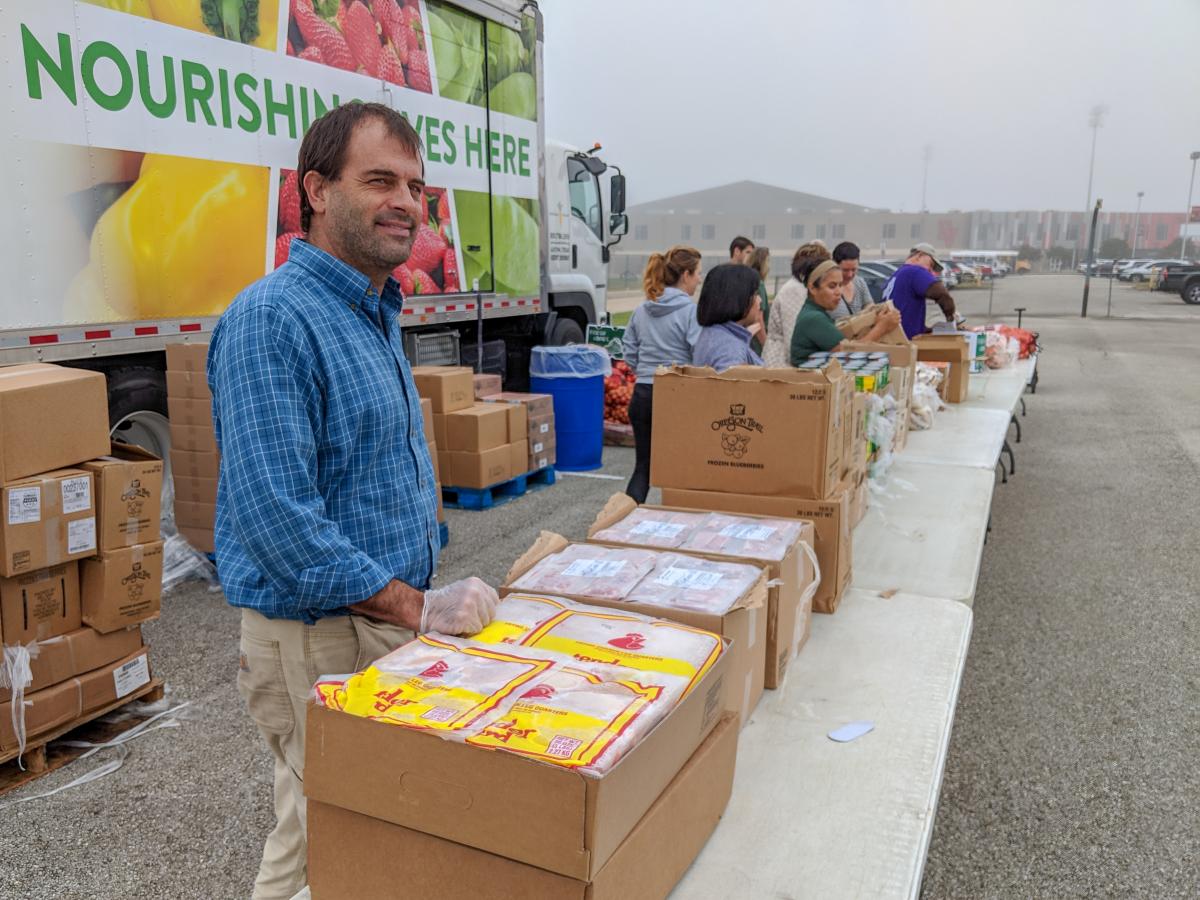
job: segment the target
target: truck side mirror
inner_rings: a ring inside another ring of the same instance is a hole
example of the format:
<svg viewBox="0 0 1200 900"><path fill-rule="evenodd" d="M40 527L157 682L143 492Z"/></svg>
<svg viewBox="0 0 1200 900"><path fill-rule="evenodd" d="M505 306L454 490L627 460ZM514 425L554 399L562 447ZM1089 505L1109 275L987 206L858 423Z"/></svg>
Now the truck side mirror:
<svg viewBox="0 0 1200 900"><path fill-rule="evenodd" d="M624 213L626 206L626 183L624 175L617 173L611 177L611 187L610 212L615 214L620 213Z"/></svg>
<svg viewBox="0 0 1200 900"><path fill-rule="evenodd" d="M610 215L609 231L611 236L616 237L627 235L629 223L628 217L625 213L615 213Z"/></svg>

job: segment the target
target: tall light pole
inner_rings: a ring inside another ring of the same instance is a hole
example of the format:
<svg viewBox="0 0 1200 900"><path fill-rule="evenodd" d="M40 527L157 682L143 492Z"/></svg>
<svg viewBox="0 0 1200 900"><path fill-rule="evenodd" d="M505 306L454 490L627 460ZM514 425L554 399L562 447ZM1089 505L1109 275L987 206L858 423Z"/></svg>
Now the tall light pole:
<svg viewBox="0 0 1200 900"><path fill-rule="evenodd" d="M1133 228L1133 236L1131 258L1136 260L1138 246L1139 228L1140 208L1142 204L1142 199L1145 194L1142 190L1137 193L1137 204Z"/></svg>
<svg viewBox="0 0 1200 900"><path fill-rule="evenodd" d="M1194 151L1190 155L1193 164L1192 166L1187 205L1185 216L1181 230L1181 240L1180 259L1186 259L1186 250L1188 238L1187 231L1187 226L1190 220L1191 214L1192 200L1197 160L1200 160L1200 151Z"/></svg>
<svg viewBox="0 0 1200 900"><path fill-rule="evenodd" d="M1091 109L1089 115L1089 127L1093 130L1087 192L1087 201L1085 208L1084 215L1075 245L1074 252L1076 259L1078 255L1078 251L1082 235L1083 228L1087 226L1087 215L1092 212L1092 193L1095 155L1098 131L1103 122L1103 118L1107 111L1107 107L1101 103Z"/></svg>
<svg viewBox="0 0 1200 900"><path fill-rule="evenodd" d="M923 149L923 175L921 205L920 210L923 213L929 212L926 200L929 164L932 157L932 145L926 144Z"/></svg>

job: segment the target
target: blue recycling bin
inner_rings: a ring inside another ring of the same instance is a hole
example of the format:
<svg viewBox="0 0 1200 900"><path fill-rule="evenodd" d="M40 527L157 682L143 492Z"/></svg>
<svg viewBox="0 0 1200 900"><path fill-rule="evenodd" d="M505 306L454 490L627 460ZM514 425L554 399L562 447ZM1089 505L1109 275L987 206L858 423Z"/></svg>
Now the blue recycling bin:
<svg viewBox="0 0 1200 900"><path fill-rule="evenodd" d="M557 468L567 471L588 471L602 466L603 438L604 381L611 373L611 361L606 350L586 345L570 345L561 347L538 346L533 348L530 365L530 383L532 392L549 394L553 399L557 445Z"/></svg>

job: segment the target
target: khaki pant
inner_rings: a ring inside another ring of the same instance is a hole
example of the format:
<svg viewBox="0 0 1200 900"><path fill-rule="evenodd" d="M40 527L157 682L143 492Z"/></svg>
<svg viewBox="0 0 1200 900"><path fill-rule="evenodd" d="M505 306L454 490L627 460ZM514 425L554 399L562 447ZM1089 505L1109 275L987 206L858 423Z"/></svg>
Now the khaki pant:
<svg viewBox="0 0 1200 900"><path fill-rule="evenodd" d="M253 894L254 900L273 900L292 897L306 885L306 810L303 792L303 774L306 706L312 694L312 685L322 675L351 674L414 637L411 631L356 615L328 617L310 626L297 621L269 619L252 610L243 609L238 690L274 757L274 800L277 823L267 839Z"/></svg>

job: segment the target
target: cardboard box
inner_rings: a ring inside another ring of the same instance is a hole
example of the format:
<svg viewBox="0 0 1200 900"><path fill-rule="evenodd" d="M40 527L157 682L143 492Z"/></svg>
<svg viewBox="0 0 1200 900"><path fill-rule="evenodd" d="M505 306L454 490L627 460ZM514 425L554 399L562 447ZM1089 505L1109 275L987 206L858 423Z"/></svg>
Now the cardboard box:
<svg viewBox="0 0 1200 900"><path fill-rule="evenodd" d="M214 428L210 425L204 426L195 426L181 425L171 422L169 426L169 433L173 450L188 451L199 453L214 454L218 453Z"/></svg>
<svg viewBox="0 0 1200 900"><path fill-rule="evenodd" d="M860 313L837 321L837 326L842 333L850 341L861 340L874 326L879 312L885 309L895 309L892 303L887 302L870 305ZM891 331L879 338L879 343L894 344L906 344L908 340L901 326L897 325Z"/></svg>
<svg viewBox="0 0 1200 900"><path fill-rule="evenodd" d="M168 399L192 399L212 403L212 398L205 372L201 370L197 372L174 371L167 369L166 376Z"/></svg>
<svg viewBox="0 0 1200 900"><path fill-rule="evenodd" d="M97 541L95 491L92 474L84 469L63 469L6 483L0 491L0 575L9 577L92 555L96 551Z"/></svg>
<svg viewBox="0 0 1200 900"><path fill-rule="evenodd" d="M856 475L854 481L847 484L846 489L850 495L850 525L851 529L855 528L865 517L869 504L869 486L865 471Z"/></svg>
<svg viewBox="0 0 1200 900"><path fill-rule="evenodd" d="M531 443L540 442L548 446L556 446L556 432L554 414L550 413L540 413L536 415L530 415L528 419L527 436Z"/></svg>
<svg viewBox="0 0 1200 900"><path fill-rule="evenodd" d="M97 513L98 549L102 551L156 541L160 538L161 500L163 484L163 461L142 448L126 444L114 443L109 455L86 463L81 467L91 472L95 480ZM176 496L180 492L176 479Z"/></svg>
<svg viewBox="0 0 1200 900"><path fill-rule="evenodd" d="M429 443L427 447L431 460L435 477L435 481L441 482L441 474L439 460L439 454L436 445Z"/></svg>
<svg viewBox="0 0 1200 900"><path fill-rule="evenodd" d="M0 368L0 479L1 484L39 473L72 466L107 453L110 445L106 380L102 373L37 363Z"/></svg>
<svg viewBox="0 0 1200 900"><path fill-rule="evenodd" d="M501 896L531 900L660 900L668 895L703 848L717 824L731 796L736 759L738 729L732 717L722 719L598 872L586 882L318 801L308 802L309 851L308 878L314 900L391 900L398 895L395 868L377 863L382 859L420 860L422 864L405 867L402 889L410 895L445 900L473 900Z"/></svg>
<svg viewBox="0 0 1200 900"><path fill-rule="evenodd" d="M101 632L105 633L157 618L160 611L163 568L163 543L157 542L108 552L80 564L80 581L82 600L82 621Z"/></svg>
<svg viewBox="0 0 1200 900"><path fill-rule="evenodd" d="M528 466L530 457L528 440L522 439L508 445L510 452L510 464L511 478L533 471Z"/></svg>
<svg viewBox="0 0 1200 900"><path fill-rule="evenodd" d="M175 517L177 525L185 525L207 529L213 529L215 525L216 506L214 502L192 502L176 499L175 506Z"/></svg>
<svg viewBox="0 0 1200 900"><path fill-rule="evenodd" d="M24 695L24 718L27 741L56 730L85 715L117 701L149 683L151 675L147 652L143 647L127 656L56 685ZM8 753L17 749L18 745L12 722L12 705L10 701L0 704L0 752Z"/></svg>
<svg viewBox="0 0 1200 900"><path fill-rule="evenodd" d="M843 429L850 412L852 381L835 362L824 370L766 369L758 367L736 367L719 374L708 368L676 367L660 371L655 375L651 484L658 487L821 498L831 495L840 479L844 445Z"/></svg>
<svg viewBox="0 0 1200 900"><path fill-rule="evenodd" d="M215 479L219 478L219 454L215 452L203 452L189 451L172 448L170 452L171 469L173 477L204 478Z"/></svg>
<svg viewBox="0 0 1200 900"><path fill-rule="evenodd" d="M529 418L548 415L552 418L554 413L553 396L546 394L515 392L503 392L486 397L484 402L495 402L518 403L525 407Z"/></svg>
<svg viewBox="0 0 1200 900"><path fill-rule="evenodd" d="M743 562L766 569L772 583L769 587L767 597L766 643L764 657L764 686L774 690L782 683L792 659L807 640L811 627L812 602L804 599L815 575L810 559L802 544L812 549L815 532L812 523L801 528L798 543L779 561L677 549L670 552L722 561ZM626 494L616 494L611 497L589 528L587 541L608 546L639 546L634 544L597 540L595 534L621 521L638 507ZM663 506L643 505L649 509L681 509L711 511L719 507L701 508L690 503L665 502ZM759 515L735 511L751 519L770 514L762 511ZM690 495L697 492L671 492Z"/></svg>
<svg viewBox="0 0 1200 900"><path fill-rule="evenodd" d="M420 401L425 437L427 443L436 443L436 438L433 418L432 401L427 398L421 397Z"/></svg>
<svg viewBox="0 0 1200 900"><path fill-rule="evenodd" d="M729 658L726 679L725 710L738 716L743 728L760 699L764 690L767 654L768 606L767 570L757 563L762 575L726 614L719 615L624 600L612 600L584 595L554 594L589 605L634 612L687 625L717 634L731 642L726 654ZM523 591L511 587L512 583L529 570L539 561L570 546L570 542L560 535L543 531L533 545L511 567L499 592L502 597ZM656 554L670 553L680 556L680 551L645 548Z"/></svg>
<svg viewBox="0 0 1200 900"><path fill-rule="evenodd" d="M948 403L960 403L967 399L969 389L971 346L964 335L955 334L918 335L915 340L918 360L925 362L940 362L949 363L949 375L943 382L943 399Z"/></svg>
<svg viewBox="0 0 1200 900"><path fill-rule="evenodd" d="M420 366L412 368L412 373L419 395L429 399L434 413L447 413L468 408L474 403L473 373L470 368L459 366Z"/></svg>
<svg viewBox="0 0 1200 900"><path fill-rule="evenodd" d="M212 405L211 399L197 398L179 398L168 396L168 410L169 420L172 424L199 427L211 430L213 426Z"/></svg>
<svg viewBox="0 0 1200 900"><path fill-rule="evenodd" d="M886 391L893 396L897 404L897 416L892 450L899 453L907 443L909 415L915 378L917 359L917 348L913 343L893 344L880 344L857 342L847 342L846 349L852 351L887 352L889 357L889 383Z"/></svg>
<svg viewBox="0 0 1200 900"><path fill-rule="evenodd" d="M218 478L196 478L180 476L175 476L173 480L175 496L175 502L215 504L218 486Z"/></svg>
<svg viewBox="0 0 1200 900"><path fill-rule="evenodd" d="M731 494L706 491L687 491L667 489L662 493L664 505L678 508L723 511L744 515L755 513L768 516L803 519L811 522L815 530L815 552L820 569L820 582L812 603L813 612L834 613L850 581L852 572L851 496L844 490L832 498L818 501L794 498Z"/></svg>
<svg viewBox="0 0 1200 900"><path fill-rule="evenodd" d="M527 464L529 472L536 472L556 464L556 447L542 448L537 452L533 452L532 448Z"/></svg>
<svg viewBox="0 0 1200 900"><path fill-rule="evenodd" d="M511 453L509 445L504 445L478 453L455 451L447 451L442 460L442 471L451 487L480 488L488 487L507 481L513 477L511 469Z"/></svg>
<svg viewBox="0 0 1200 900"><path fill-rule="evenodd" d="M209 347L208 342L179 342L166 345L166 359L168 371L174 371L186 373L199 373L203 375L206 371L207 359Z"/></svg>
<svg viewBox="0 0 1200 900"><path fill-rule="evenodd" d="M177 523L177 529L180 535L195 549L203 553L215 553L215 538L214 529Z"/></svg>
<svg viewBox="0 0 1200 900"><path fill-rule="evenodd" d="M856 393L853 402L853 411L849 457L847 461L847 476L856 481L866 472L868 452L868 445L866 424L868 405L867 395Z"/></svg>
<svg viewBox="0 0 1200 900"><path fill-rule="evenodd" d="M729 655L723 653L692 691L601 779L508 753L490 751L409 728L377 722L310 703L308 709L304 789L309 802L323 803L583 881L594 879L712 731L720 718ZM347 853L353 848L344 841L333 850ZM448 881L447 872L438 869L439 876Z"/></svg>
<svg viewBox="0 0 1200 900"><path fill-rule="evenodd" d="M434 436L433 442L440 450L447 450L446 418L446 414L433 413L432 417Z"/></svg>
<svg viewBox="0 0 1200 900"><path fill-rule="evenodd" d="M78 562L70 562L38 571L0 580L0 643L7 645L43 640L75 630L81 626L81 606Z"/></svg>
<svg viewBox="0 0 1200 900"><path fill-rule="evenodd" d="M495 404L480 404L445 415L445 443L438 442L438 447L448 450L478 453L506 445L508 429L507 407Z"/></svg>
<svg viewBox="0 0 1200 900"><path fill-rule="evenodd" d="M37 653L30 658L32 681L25 689L28 694L62 682L83 673L103 666L134 653L144 645L139 627L102 634L89 627L82 627L66 633L37 642ZM0 686L0 702L11 700L11 689Z"/></svg>
<svg viewBox="0 0 1200 900"><path fill-rule="evenodd" d="M473 392L475 400L481 400L486 397L492 396L501 392L502 388L502 378L497 374L487 373L473 374Z"/></svg>
<svg viewBox="0 0 1200 900"><path fill-rule="evenodd" d="M520 404L502 404L507 412L507 443L513 443L527 440L529 436L529 418L526 407Z"/></svg>

